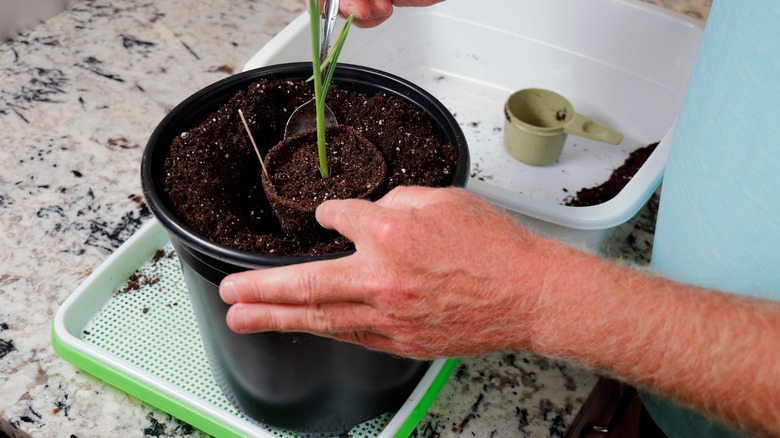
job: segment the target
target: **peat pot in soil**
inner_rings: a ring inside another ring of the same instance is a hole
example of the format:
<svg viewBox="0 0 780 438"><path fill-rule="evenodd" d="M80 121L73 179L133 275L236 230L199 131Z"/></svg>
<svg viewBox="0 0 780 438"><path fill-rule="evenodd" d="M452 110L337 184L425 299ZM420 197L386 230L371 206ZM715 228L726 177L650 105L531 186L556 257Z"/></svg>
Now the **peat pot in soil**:
<svg viewBox="0 0 780 438"><path fill-rule="evenodd" d="M312 98L311 85L304 82L312 73L311 63L294 63L266 67L238 74L201 90L173 109L153 132L143 154L141 169L144 195L154 215L167 230L178 255L206 352L216 381L229 400L250 419L294 431L340 433L381 414L398 410L418 383L430 363L397 357L358 346L308 334L275 332L241 335L231 332L225 321L228 306L219 299L218 284L229 273L346 256L355 250L349 241L335 233L320 228L303 240L284 232L268 203L261 182L261 167L236 109L241 109L262 156L283 139L286 120L296 107ZM339 64L326 100L340 123L360 132L378 148L385 160L386 174L381 182L385 191L399 185L464 186L468 178L469 156L464 136L454 118L440 102L419 87L392 75L363 67ZM366 196L373 200L382 196L382 192ZM389 114L392 109L403 109L400 115ZM339 154L336 148L328 152L330 156Z"/></svg>

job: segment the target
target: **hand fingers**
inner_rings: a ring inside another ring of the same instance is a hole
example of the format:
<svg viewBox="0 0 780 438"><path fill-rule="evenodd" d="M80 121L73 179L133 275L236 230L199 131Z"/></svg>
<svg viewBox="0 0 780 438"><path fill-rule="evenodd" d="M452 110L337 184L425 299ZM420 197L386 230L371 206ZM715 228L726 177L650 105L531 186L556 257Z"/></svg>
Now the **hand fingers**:
<svg viewBox="0 0 780 438"><path fill-rule="evenodd" d="M356 243L360 242L364 231L371 230L370 225L380 223L388 218L395 211L421 208L427 205L456 197L457 189L451 188L436 188L409 186L401 186L393 189L383 197L374 203L368 201L351 199L341 200L330 200L323 203L316 209L316 218L323 227L339 231L343 235Z"/></svg>
<svg viewBox="0 0 780 438"><path fill-rule="evenodd" d="M359 304L330 304L314 306L295 306L275 304L247 304L239 303L230 307L226 319L231 330L241 334L247 334L267 331L300 332L330 337L347 342L362 345L370 349L385 351L407 357L424 358L425 354L422 349L411 344L404 343L376 331L377 321L384 321L383 317L371 307Z"/></svg>
<svg viewBox="0 0 780 438"><path fill-rule="evenodd" d="M387 249L386 245L397 241L396 231L405 229L415 221L415 211L440 203L459 203L463 206L472 206L484 201L462 189L455 188L397 187L376 202L352 199L327 201L320 205L316 211L316 218L323 227L335 230L354 242L358 252L379 248Z"/></svg>
<svg viewBox="0 0 780 438"><path fill-rule="evenodd" d="M391 17L389 15L382 17L369 19L359 20L354 20L352 23L353 26L360 28L372 28L377 26L381 24Z"/></svg>
<svg viewBox="0 0 780 438"><path fill-rule="evenodd" d="M429 6L440 2L444 0L342 0L339 8L340 14L346 17L350 15L354 15L353 25L363 28L374 27L385 21L391 16L394 6L404 7L409 6Z"/></svg>
<svg viewBox="0 0 780 438"><path fill-rule="evenodd" d="M373 235L375 226L388 220L395 212L386 209L377 204L366 200L347 199L343 200L333 200L322 203L316 210L316 219L323 227L337 231L344 236L354 242L358 251L368 235Z"/></svg>
<svg viewBox="0 0 780 438"><path fill-rule="evenodd" d="M430 6L444 0L342 0L339 8L341 13L347 16L351 14L357 19L362 21L374 18L389 17L392 13L393 6L404 7L419 7Z"/></svg>
<svg viewBox="0 0 780 438"><path fill-rule="evenodd" d="M220 288L222 298L226 303L251 302L306 304L344 301L371 302L371 297L365 286L370 281L371 273L357 268L353 256L340 259L302 264L264 270L245 272L227 277ZM317 219L324 227L336 230L354 242L358 250L376 241L386 241L386 231L392 231L394 220L404 214L398 210L419 207L449 198L457 198L460 194L454 189L436 189L417 187L400 187L392 191L381 200L374 203L368 201L351 199L327 201L316 210Z"/></svg>
<svg viewBox="0 0 780 438"><path fill-rule="evenodd" d="M340 12L345 16L354 15L355 20L353 23L359 27L372 27L377 25L391 16L392 12L393 4L392 0L342 0L339 6Z"/></svg>
<svg viewBox="0 0 780 438"><path fill-rule="evenodd" d="M417 7L430 6L441 2L445 0L393 0L393 5L401 7Z"/></svg>
<svg viewBox="0 0 780 438"><path fill-rule="evenodd" d="M395 210L414 209L418 209L433 204L448 201L453 201L466 192L461 189L451 187L441 188L437 188L414 186L399 186L389 192L375 203L386 208Z"/></svg>
<svg viewBox="0 0 780 438"><path fill-rule="evenodd" d="M349 266L351 259L349 255L343 258L265 269L242 272L225 277L220 286L220 295L223 301L229 304L240 302L251 303L317 304L332 302L363 302L366 295L363 288L357 287L356 282L352 281L358 273L358 269Z"/></svg>
<svg viewBox="0 0 780 438"><path fill-rule="evenodd" d="M303 305L239 303L232 305L227 314L227 321L230 328L237 333L250 333L268 331L301 332L329 335L335 333L349 331L366 331L377 325L382 318L372 307L363 304L343 303L335 304Z"/></svg>

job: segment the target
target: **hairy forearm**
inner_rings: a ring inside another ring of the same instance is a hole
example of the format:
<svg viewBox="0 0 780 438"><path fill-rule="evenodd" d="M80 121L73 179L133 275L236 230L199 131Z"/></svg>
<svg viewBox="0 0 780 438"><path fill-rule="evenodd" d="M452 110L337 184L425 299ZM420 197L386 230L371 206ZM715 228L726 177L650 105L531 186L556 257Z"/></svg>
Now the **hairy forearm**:
<svg viewBox="0 0 780 438"><path fill-rule="evenodd" d="M557 263L566 264L547 277L545 291L538 305L536 327L533 336L534 349L542 353L577 361L621 377L641 386L667 394L736 425L770 435L780 435L780 408L776 402L780 391L780 304L701 289L638 272L616 264L560 246L555 257Z"/></svg>

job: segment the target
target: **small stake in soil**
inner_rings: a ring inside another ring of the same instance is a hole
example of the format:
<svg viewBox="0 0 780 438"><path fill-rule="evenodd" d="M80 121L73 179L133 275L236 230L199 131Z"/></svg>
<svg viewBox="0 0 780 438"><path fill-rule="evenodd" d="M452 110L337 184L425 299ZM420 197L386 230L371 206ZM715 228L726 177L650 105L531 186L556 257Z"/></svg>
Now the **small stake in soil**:
<svg viewBox="0 0 780 438"><path fill-rule="evenodd" d="M241 109L239 109L238 112L248 135L250 139L256 153L261 164L262 170L270 184L271 180L265 166L263 159L254 139L251 133L250 129Z"/></svg>

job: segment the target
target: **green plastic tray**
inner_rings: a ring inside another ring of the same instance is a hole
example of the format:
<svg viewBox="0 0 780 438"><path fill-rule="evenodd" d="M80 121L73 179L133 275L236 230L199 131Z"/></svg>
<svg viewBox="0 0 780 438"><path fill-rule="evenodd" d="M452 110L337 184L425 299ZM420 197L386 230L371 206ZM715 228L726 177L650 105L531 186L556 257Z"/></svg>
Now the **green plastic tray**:
<svg viewBox="0 0 780 438"><path fill-rule="evenodd" d="M260 424L246 417L227 401L212 376L177 259L166 232L155 219L147 223L103 263L62 305L55 315L52 330L52 346L62 358L100 379L210 434L221 437L300 437L300 434ZM398 412L385 414L357 426L348 432L350 437L405 437L411 433L436 397L455 367L457 359L442 359L433 362L421 381Z"/></svg>

